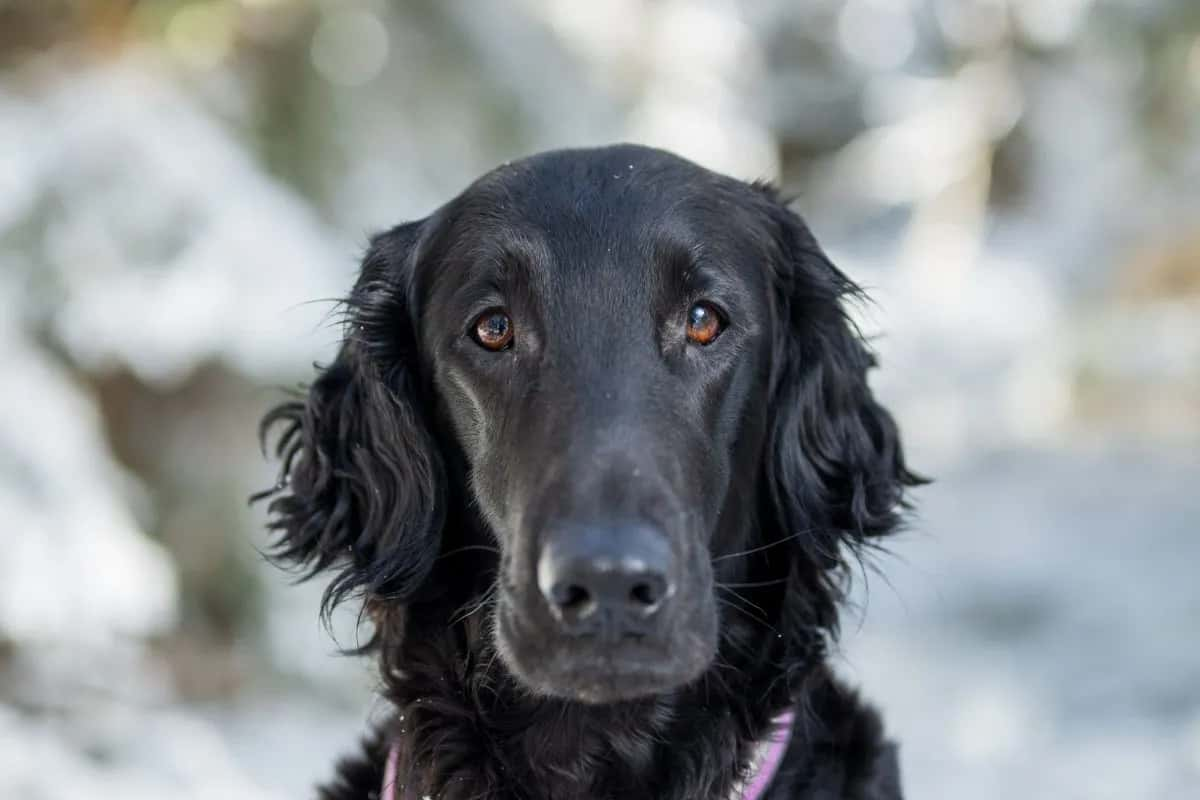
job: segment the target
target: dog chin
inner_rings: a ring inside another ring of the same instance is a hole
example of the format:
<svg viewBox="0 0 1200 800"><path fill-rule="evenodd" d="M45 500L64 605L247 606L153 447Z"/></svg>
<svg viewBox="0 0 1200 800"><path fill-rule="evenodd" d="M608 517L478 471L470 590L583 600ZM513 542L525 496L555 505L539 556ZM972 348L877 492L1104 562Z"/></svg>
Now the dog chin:
<svg viewBox="0 0 1200 800"><path fill-rule="evenodd" d="M699 678L713 662L716 650L715 618L710 630L682 631L673 633L667 641L628 640L617 644L559 636L553 633L519 630L510 613L499 607L494 627L495 643L502 660L519 683L534 694L595 705L634 700L672 692Z"/></svg>

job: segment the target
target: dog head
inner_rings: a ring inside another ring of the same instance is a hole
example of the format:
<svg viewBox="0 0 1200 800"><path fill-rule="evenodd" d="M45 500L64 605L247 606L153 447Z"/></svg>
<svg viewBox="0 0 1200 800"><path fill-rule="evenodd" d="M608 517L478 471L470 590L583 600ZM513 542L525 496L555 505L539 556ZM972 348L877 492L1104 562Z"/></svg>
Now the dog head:
<svg viewBox="0 0 1200 800"><path fill-rule="evenodd" d="M374 237L351 295L344 343L336 360L321 372L304 401L283 405L267 419L289 423L281 442L284 475L271 506L281 556L317 570L334 569L328 603L358 591L377 602L408 606L466 580L434 563L464 546L497 549L489 611L497 650L516 679L535 692L589 702L607 702L669 691L693 680L711 666L721 638L723 594L751 585L771 586L762 611L793 647L835 622L833 581L843 544L860 545L896 527L905 487L915 481L904 465L895 425L866 385L872 358L846 317L843 302L858 290L823 254L804 225L767 187L730 180L659 150L622 146L549 153L497 168L429 217Z"/></svg>

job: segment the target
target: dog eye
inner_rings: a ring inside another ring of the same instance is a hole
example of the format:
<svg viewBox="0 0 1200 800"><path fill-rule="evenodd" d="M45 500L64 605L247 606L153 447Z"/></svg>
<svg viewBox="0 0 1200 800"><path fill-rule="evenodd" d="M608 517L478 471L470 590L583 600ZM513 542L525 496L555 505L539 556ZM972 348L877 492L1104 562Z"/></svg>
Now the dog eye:
<svg viewBox="0 0 1200 800"><path fill-rule="evenodd" d="M511 318L502 310L495 309L485 312L477 318L472 330L472 336L479 345L491 351L500 351L509 347L513 339L513 324Z"/></svg>
<svg viewBox="0 0 1200 800"><path fill-rule="evenodd" d="M689 341L702 346L712 343L723 331L725 324L719 311L711 304L704 302L699 302L692 306L688 313L687 318L686 334Z"/></svg>

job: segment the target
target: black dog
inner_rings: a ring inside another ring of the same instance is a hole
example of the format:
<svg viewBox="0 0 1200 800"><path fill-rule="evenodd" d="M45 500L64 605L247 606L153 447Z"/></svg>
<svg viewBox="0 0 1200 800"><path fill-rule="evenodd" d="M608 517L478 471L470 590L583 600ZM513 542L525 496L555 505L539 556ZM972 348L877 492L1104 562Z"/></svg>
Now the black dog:
<svg viewBox="0 0 1200 800"><path fill-rule="evenodd" d="M845 314L843 301L859 289L826 258L807 229L769 187L727 179L659 150L618 146L548 153L497 168L437 212L374 237L348 302L345 340L335 363L322 370L304 400L277 407L263 423L284 425L278 449L284 466L270 506L280 557L315 572L333 570L325 608L360 594L376 633L364 650L377 650L395 717L367 742L365 755L345 762L325 798L679 798L898 798L897 760L875 714L832 678L825 662L848 562L901 524L906 489L921 482L905 465L895 424L867 387L873 359Z"/></svg>

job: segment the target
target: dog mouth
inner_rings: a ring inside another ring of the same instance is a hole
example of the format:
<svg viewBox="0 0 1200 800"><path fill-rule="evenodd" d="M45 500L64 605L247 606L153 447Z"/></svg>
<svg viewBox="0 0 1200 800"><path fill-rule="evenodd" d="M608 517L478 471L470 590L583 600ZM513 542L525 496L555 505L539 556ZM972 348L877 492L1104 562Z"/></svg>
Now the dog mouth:
<svg viewBox="0 0 1200 800"><path fill-rule="evenodd" d="M598 634L565 635L529 620L507 596L501 594L496 605L493 632L495 644L502 660L517 680L535 694L593 704L601 704L642 698L674 691L697 679L711 664L716 652L715 613L709 614L702 608L677 625L664 627L654 633L615 636Z"/></svg>

